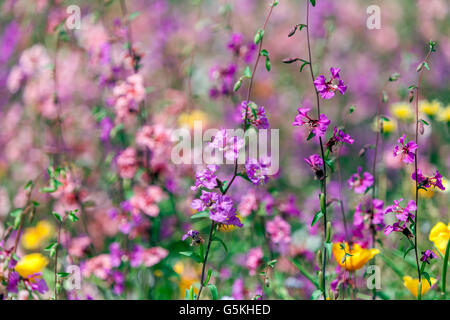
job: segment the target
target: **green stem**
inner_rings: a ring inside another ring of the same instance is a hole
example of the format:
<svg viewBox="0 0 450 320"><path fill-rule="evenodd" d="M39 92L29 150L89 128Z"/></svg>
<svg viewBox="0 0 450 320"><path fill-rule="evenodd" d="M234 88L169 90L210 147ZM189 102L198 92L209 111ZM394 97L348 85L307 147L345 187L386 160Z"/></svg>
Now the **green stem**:
<svg viewBox="0 0 450 320"><path fill-rule="evenodd" d="M447 244L444 258L442 274L442 292L443 298L445 301L446 297L446 280L448 264L450 252L450 239Z"/></svg>

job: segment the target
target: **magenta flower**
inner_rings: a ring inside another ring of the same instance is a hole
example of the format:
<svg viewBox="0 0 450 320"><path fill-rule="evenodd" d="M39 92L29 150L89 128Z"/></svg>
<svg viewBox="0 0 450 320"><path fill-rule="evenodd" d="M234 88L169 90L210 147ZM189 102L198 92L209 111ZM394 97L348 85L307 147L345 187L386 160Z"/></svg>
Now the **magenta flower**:
<svg viewBox="0 0 450 320"><path fill-rule="evenodd" d="M292 125L297 126L308 125L310 132L317 136L321 137L325 135L327 129L329 124L330 124L330 120L322 113L319 120L312 119L307 113L312 109L308 108L298 108L298 115L296 116Z"/></svg>
<svg viewBox="0 0 450 320"><path fill-rule="evenodd" d="M382 200L377 199L373 199L373 201L367 200L367 201L359 203L356 208L353 218L354 233L358 238L363 238L363 230L370 230L374 226L378 232L385 227L384 218L384 213L383 209L384 203ZM371 211L373 207L373 212Z"/></svg>
<svg viewBox="0 0 450 320"><path fill-rule="evenodd" d="M197 189L202 187L208 189L214 189L217 185L217 177L215 173L218 169L218 165L208 165L206 169L199 171L197 171L195 185L191 187L191 190L196 191Z"/></svg>
<svg viewBox="0 0 450 320"><path fill-rule="evenodd" d="M417 206L415 201L411 200L408 203L406 207L399 206L403 199L398 200L393 200L394 205L388 206L385 210L383 214L394 213L398 221L391 226L387 226L385 229L385 234L388 235L392 232L401 232L407 236L410 236L410 232L406 225L408 221L414 221L415 216L412 212L417 210Z"/></svg>
<svg viewBox="0 0 450 320"><path fill-rule="evenodd" d="M366 172L365 171L361 177L361 174L362 168L358 166L358 172L352 175L350 178L347 182L349 189L353 189L355 193L360 194L364 193L367 189L368 188L372 186L374 181L373 177L370 173Z"/></svg>
<svg viewBox="0 0 450 320"><path fill-rule="evenodd" d="M336 127L334 127L334 131L333 135L326 144L326 147L331 151L329 152L333 152L333 147L337 146L339 144L337 143L342 143L353 144L354 140L350 135L345 133L341 130Z"/></svg>
<svg viewBox="0 0 450 320"><path fill-rule="evenodd" d="M286 245L290 243L291 239L291 229L290 224L283 219L279 216L276 216L273 220L266 223L266 231L268 234L272 243L280 245Z"/></svg>
<svg viewBox="0 0 450 320"><path fill-rule="evenodd" d="M324 75L318 76L314 82L316 89L320 94L323 99L330 99L334 96L336 91L339 91L343 96L348 88L341 79L339 74L340 70L339 68L334 68L330 68L331 76L331 80L327 81Z"/></svg>
<svg viewBox="0 0 450 320"><path fill-rule="evenodd" d="M264 160L258 161L255 159L249 159L246 164L245 166L247 175L251 182L255 184L256 185L262 185L267 183L268 181L268 167L270 166L269 162Z"/></svg>
<svg viewBox="0 0 450 320"><path fill-rule="evenodd" d="M209 192L202 190L202 194L199 199L192 200L191 207L198 211L202 211L209 210L209 215L210 219L219 223L226 225L234 225L239 227L243 226L240 220L236 215L236 210L234 207L233 202L229 196L224 196L224 195L212 192Z"/></svg>
<svg viewBox="0 0 450 320"><path fill-rule="evenodd" d="M246 120L245 119L245 113L247 109L247 121L256 128L259 129L265 129L269 128L269 123L263 106L259 106L259 107L254 103L250 101L247 108L247 102L243 101L240 106L241 110L242 117L242 121Z"/></svg>
<svg viewBox="0 0 450 320"><path fill-rule="evenodd" d="M250 249L246 257L245 261L245 265L248 270L249 270L249 274L252 276L256 274L257 269L260 265L264 256L263 251L260 246L256 248L254 248Z"/></svg>
<svg viewBox="0 0 450 320"><path fill-rule="evenodd" d="M432 251L428 249L426 251L422 252L422 256L420 260L423 262L427 263L429 264L430 262L429 261L435 258L437 258L437 255Z"/></svg>
<svg viewBox="0 0 450 320"><path fill-rule="evenodd" d="M435 176L431 177L427 177L423 175L420 169L417 169L417 176L415 170L413 173L411 177L415 182L416 180L419 186L420 187L425 188L429 188L432 186L436 188L436 187L442 190L442 191L446 190L442 183L442 175L436 170Z"/></svg>
<svg viewBox="0 0 450 320"><path fill-rule="evenodd" d="M209 144L209 147L217 150L224 153L226 160L234 160L238 158L239 152L244 146L244 141L241 137L235 136L229 136L226 129L222 129L217 132L213 139Z"/></svg>
<svg viewBox="0 0 450 320"><path fill-rule="evenodd" d="M192 230L192 229L182 236L181 240L184 241L188 238L190 238L192 239L191 246L193 246L201 244L203 241L203 239L199 236L199 232L196 230Z"/></svg>
<svg viewBox="0 0 450 320"><path fill-rule="evenodd" d="M304 159L307 164L311 167L314 172L316 176L319 180L323 178L324 173L323 168L323 162L322 158L318 155L316 154L314 154L309 157Z"/></svg>
<svg viewBox="0 0 450 320"><path fill-rule="evenodd" d="M413 163L414 161L415 154L414 153L418 146L414 141L409 141L406 145L405 142L405 135L404 135L398 139L398 143L402 144L400 145L402 146L396 145L393 152L394 157L400 155L403 162L406 163Z"/></svg>

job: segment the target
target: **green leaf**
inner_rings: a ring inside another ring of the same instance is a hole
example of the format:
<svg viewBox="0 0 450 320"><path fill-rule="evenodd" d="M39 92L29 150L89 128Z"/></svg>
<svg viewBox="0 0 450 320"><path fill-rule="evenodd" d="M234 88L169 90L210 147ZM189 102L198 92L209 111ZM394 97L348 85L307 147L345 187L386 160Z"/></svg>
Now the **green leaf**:
<svg viewBox="0 0 450 320"><path fill-rule="evenodd" d="M271 68L271 63L269 59L270 58L266 58L265 66L267 71L270 72Z"/></svg>
<svg viewBox="0 0 450 320"><path fill-rule="evenodd" d="M262 49L260 53L261 56L269 57L269 54L267 50L266 49Z"/></svg>
<svg viewBox="0 0 450 320"><path fill-rule="evenodd" d="M245 70L244 68L244 76L245 78L249 78L250 79L252 75L252 74L251 70L249 66L246 66Z"/></svg>
<svg viewBox="0 0 450 320"><path fill-rule="evenodd" d="M311 227L314 226L317 222L317 221L321 220L319 219L322 218L324 215L322 211L318 211L314 216L313 221L312 219Z"/></svg>
<svg viewBox="0 0 450 320"><path fill-rule="evenodd" d="M307 138L307 142L308 141L314 137L315 136L313 132L310 132Z"/></svg>
<svg viewBox="0 0 450 320"><path fill-rule="evenodd" d="M264 30L262 29L258 29L254 37L254 43L257 44L261 41L264 35Z"/></svg>
<svg viewBox="0 0 450 320"><path fill-rule="evenodd" d="M29 180L25 186L24 189L26 190L30 188L30 187L34 185L33 181L31 180Z"/></svg>
<svg viewBox="0 0 450 320"><path fill-rule="evenodd" d="M272 268L274 268L275 265L277 261L276 259L270 261L266 264Z"/></svg>
<svg viewBox="0 0 450 320"><path fill-rule="evenodd" d="M242 84L242 79L239 79L235 84L233 90L235 92L237 92L241 86Z"/></svg>
<svg viewBox="0 0 450 320"><path fill-rule="evenodd" d="M218 292L216 286L212 284L209 284L208 287L211 293L212 299L214 300L218 300Z"/></svg>
<svg viewBox="0 0 450 320"><path fill-rule="evenodd" d="M279 3L279 1L275 0L274 0L272 4L269 6L274 7L276 7Z"/></svg>
<svg viewBox="0 0 450 320"><path fill-rule="evenodd" d="M428 282L431 288L432 285L431 280L431 279L430 275L426 272L422 272L421 274Z"/></svg>
<svg viewBox="0 0 450 320"><path fill-rule="evenodd" d="M389 78L389 81L392 82L396 81L400 78L400 74L396 72L397 73L393 73Z"/></svg>
<svg viewBox="0 0 450 320"><path fill-rule="evenodd" d="M63 220L60 214L56 212L53 211L52 214L59 222L62 222Z"/></svg>
<svg viewBox="0 0 450 320"><path fill-rule="evenodd" d="M57 276L60 278L65 278L71 275L70 273L62 272L58 273L57 272Z"/></svg>
<svg viewBox="0 0 450 320"><path fill-rule="evenodd" d="M430 70L430 68L427 62L423 62L423 66L428 70Z"/></svg>
<svg viewBox="0 0 450 320"><path fill-rule="evenodd" d="M179 252L180 254L191 258L198 263L202 263L203 262L202 259L199 254L196 253L191 251L182 251L184 252Z"/></svg>
<svg viewBox="0 0 450 320"><path fill-rule="evenodd" d="M216 241L220 243L223 247L226 253L228 254L228 249L224 241L220 238L216 236L215 236L212 241Z"/></svg>
<svg viewBox="0 0 450 320"><path fill-rule="evenodd" d="M316 0L310 0L311 3L313 7L316 5Z"/></svg>
<svg viewBox="0 0 450 320"><path fill-rule="evenodd" d="M195 213L195 214L191 216L191 220L192 219L209 218L209 212L206 210L201 212Z"/></svg>
<svg viewBox="0 0 450 320"><path fill-rule="evenodd" d="M349 114L352 114L356 109L357 108L353 105L352 104L349 108Z"/></svg>
<svg viewBox="0 0 450 320"><path fill-rule="evenodd" d="M209 269L207 275L207 276L203 284L203 286L207 286L210 280L212 273L212 269Z"/></svg>
<svg viewBox="0 0 450 320"><path fill-rule="evenodd" d="M407 254L412 250L413 250L415 246L413 245L415 244L411 244L409 248L404 252L404 254L403 258L406 259Z"/></svg>
<svg viewBox="0 0 450 320"><path fill-rule="evenodd" d="M424 124L428 126L430 124L428 122L422 119L420 121Z"/></svg>
<svg viewBox="0 0 450 320"><path fill-rule="evenodd" d="M78 216L76 215L74 211L70 211L69 215L68 216L68 217L71 222L75 222L79 220Z"/></svg>
<svg viewBox="0 0 450 320"><path fill-rule="evenodd" d="M141 13L138 11L136 12L134 12L130 14L128 20L131 21L138 17Z"/></svg>

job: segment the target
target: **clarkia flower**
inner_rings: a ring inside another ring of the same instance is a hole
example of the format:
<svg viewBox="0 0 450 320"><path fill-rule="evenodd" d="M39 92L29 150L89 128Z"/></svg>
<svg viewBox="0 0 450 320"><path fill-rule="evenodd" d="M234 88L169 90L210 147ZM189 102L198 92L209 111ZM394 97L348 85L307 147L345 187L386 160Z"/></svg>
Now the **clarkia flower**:
<svg viewBox="0 0 450 320"><path fill-rule="evenodd" d="M330 120L323 114L321 114L319 120L313 119L307 114L312 109L308 108L298 108L298 115L296 116L292 125L295 126L301 126L306 124L309 128L310 132L316 136L323 137L325 134L329 124L330 124Z"/></svg>
<svg viewBox="0 0 450 320"><path fill-rule="evenodd" d="M209 210L210 219L224 225L234 225L239 227L243 226L240 220L236 215L236 210L234 207L233 202L229 196L227 196L213 192L209 192L202 190L202 194L199 199L192 200L191 207L196 210L201 211Z"/></svg>
<svg viewBox="0 0 450 320"><path fill-rule="evenodd" d="M270 165L268 161L264 160L248 159L245 166L247 175L253 184L258 185L262 185L267 183L269 178L268 177L268 169Z"/></svg>
<svg viewBox="0 0 450 320"><path fill-rule="evenodd" d="M374 181L373 177L370 173L366 172L365 171L361 177L362 168L358 166L358 170L357 173L353 174L347 182L349 189L353 189L355 193L359 194L363 194L367 189L368 188L372 186Z"/></svg>
<svg viewBox="0 0 450 320"><path fill-rule="evenodd" d="M199 235L199 232L196 230L192 230L192 229L182 236L181 240L184 241L188 238L190 238L192 239L191 246L202 244L203 240Z"/></svg>
<svg viewBox="0 0 450 320"><path fill-rule="evenodd" d="M363 230L370 230L373 225L377 231L381 230L385 227L384 220L384 213L383 208L384 202L378 199L374 199L359 203L356 208L353 219L354 233L358 238L363 238Z"/></svg>
<svg viewBox="0 0 450 320"><path fill-rule="evenodd" d="M345 133L341 130L336 127L334 127L334 131L333 135L326 144L326 147L331 151L329 152L333 152L333 147L334 147L339 144L337 143L342 143L353 144L354 140L350 135Z"/></svg>
<svg viewBox="0 0 450 320"><path fill-rule="evenodd" d="M405 144L405 135L404 135L398 139L398 143L402 144L400 146L396 145L393 152L394 157L400 156L402 161L405 163L414 163L415 156L414 151L418 148L417 144L413 141L409 141L409 142Z"/></svg>
<svg viewBox="0 0 450 320"><path fill-rule="evenodd" d="M249 274L252 276L256 274L257 269L261 263L264 256L263 251L260 246L256 248L253 248L249 250L248 254L246 256L245 265L248 270L249 270Z"/></svg>
<svg viewBox="0 0 450 320"><path fill-rule="evenodd" d="M242 117L242 121L246 120L245 119L245 113L247 110L247 121L256 128L259 129L265 129L269 128L269 123L263 106L257 106L255 103L250 101L247 105L247 101L243 101L240 106L241 110Z"/></svg>
<svg viewBox="0 0 450 320"><path fill-rule="evenodd" d="M219 167L216 165L208 165L206 169L199 171L197 171L195 185L191 187L191 190L196 191L197 189L202 187L208 189L214 189L217 185L217 177L215 174Z"/></svg>
<svg viewBox="0 0 450 320"><path fill-rule="evenodd" d="M315 174L318 179L320 180L324 178L323 164L323 160L322 159L319 155L315 154L314 154L309 157L304 159L307 164L311 167Z"/></svg>
<svg viewBox="0 0 450 320"><path fill-rule="evenodd" d="M443 191L446 189L445 188L442 182L442 180L443 176L436 170L435 176L431 177L427 177L423 175L420 169L417 169L417 176L415 170L412 174L411 178L418 183L419 187L426 188L430 188L432 185L435 189L437 187Z"/></svg>
<svg viewBox="0 0 450 320"><path fill-rule="evenodd" d="M417 206L415 201L411 200L408 203L406 207L401 207L399 203L403 201L403 199L398 200L393 200L394 205L388 206L385 210L383 214L394 213L398 221L391 226L389 225L385 228L384 235L388 235L392 232L400 232L404 234L409 237L411 236L411 233L407 227L407 222L414 220L415 216L412 212L417 210Z"/></svg>
<svg viewBox="0 0 450 320"><path fill-rule="evenodd" d="M428 249L426 251L422 252L422 257L420 259L421 261L429 264L430 263L429 261L435 258L437 258L437 255L432 251Z"/></svg>
<svg viewBox="0 0 450 320"><path fill-rule="evenodd" d="M327 81L324 75L321 75L316 78L314 82L316 89L320 94L323 99L330 99L334 96L336 91L339 91L343 96L348 88L341 79L339 74L340 70L339 68L330 68L331 76L331 80Z"/></svg>
<svg viewBox="0 0 450 320"><path fill-rule="evenodd" d="M291 241L291 227L289 223L279 216L276 216L273 220L266 223L266 232L268 233L271 243L278 245L282 247L286 247Z"/></svg>
<svg viewBox="0 0 450 320"><path fill-rule="evenodd" d="M218 131L209 144L209 147L217 150L224 153L226 160L234 160L238 158L239 152L244 146L244 141L241 137L235 136L229 136L226 129L223 129Z"/></svg>

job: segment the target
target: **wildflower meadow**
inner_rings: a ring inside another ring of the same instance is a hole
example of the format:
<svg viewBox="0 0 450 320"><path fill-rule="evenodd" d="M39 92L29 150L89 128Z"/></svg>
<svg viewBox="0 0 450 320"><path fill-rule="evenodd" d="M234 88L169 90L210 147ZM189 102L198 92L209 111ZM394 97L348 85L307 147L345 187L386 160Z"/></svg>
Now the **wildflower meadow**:
<svg viewBox="0 0 450 320"><path fill-rule="evenodd" d="M450 252L450 3L444 0L0 0L0 300L450 300L448 265Z"/></svg>

